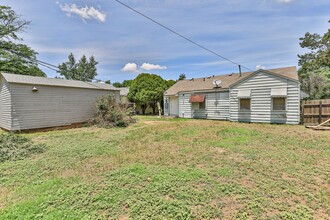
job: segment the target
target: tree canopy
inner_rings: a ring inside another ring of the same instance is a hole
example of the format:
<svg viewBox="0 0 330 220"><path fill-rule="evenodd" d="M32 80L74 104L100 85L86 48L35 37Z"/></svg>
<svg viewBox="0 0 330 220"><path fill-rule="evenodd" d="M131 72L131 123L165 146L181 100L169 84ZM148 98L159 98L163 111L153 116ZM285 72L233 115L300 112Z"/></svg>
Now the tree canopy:
<svg viewBox="0 0 330 220"><path fill-rule="evenodd" d="M133 81L134 80L124 80L122 83L118 82L114 82L112 85L115 87L119 88L126 87L130 87Z"/></svg>
<svg viewBox="0 0 330 220"><path fill-rule="evenodd" d="M26 75L43 76L47 76L43 71L38 68L36 57L37 53L25 44L17 43L24 40L17 35L26 29L30 22L22 19L20 15L17 15L15 11L10 8L12 7L4 6L0 6L0 71L10 72L10 73Z"/></svg>
<svg viewBox="0 0 330 220"><path fill-rule="evenodd" d="M149 104L153 109L154 113L155 113L157 102L161 102L163 98L163 94L164 92L168 87L167 81L163 80L162 77L158 76L159 75L145 73L141 73L134 79L130 87L130 90L128 96L129 100L135 102L135 103L140 105L144 114L147 107Z"/></svg>
<svg viewBox="0 0 330 220"><path fill-rule="evenodd" d="M300 68L298 72L300 80L302 84L302 89L309 93L311 99L316 99L323 98L329 94L330 88L330 28L323 36L316 33L312 34L307 32L304 37L300 38L300 46L303 48L308 50L308 52L302 55L298 55L299 59L299 64Z"/></svg>
<svg viewBox="0 0 330 220"><path fill-rule="evenodd" d="M180 74L178 80L185 80L186 79L186 75L184 74Z"/></svg>
<svg viewBox="0 0 330 220"><path fill-rule="evenodd" d="M74 53L70 53L68 57L68 61L63 63L58 66L60 74L61 75L68 79L84 81L91 81L95 78L97 74L97 70L96 65L99 63L95 60L94 56L91 56L88 61L87 58L84 54L77 63L76 60L73 54Z"/></svg>

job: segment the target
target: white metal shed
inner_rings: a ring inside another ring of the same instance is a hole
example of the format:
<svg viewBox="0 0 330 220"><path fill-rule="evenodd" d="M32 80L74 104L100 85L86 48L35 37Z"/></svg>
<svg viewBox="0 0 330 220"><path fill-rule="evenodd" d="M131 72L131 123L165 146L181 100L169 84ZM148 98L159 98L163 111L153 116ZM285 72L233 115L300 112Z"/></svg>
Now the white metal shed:
<svg viewBox="0 0 330 220"><path fill-rule="evenodd" d="M33 129L62 126L88 121L94 115L94 105L97 99L105 95L113 94L119 102L119 90L111 85L106 84L60 79L20 75L5 73L0 73L0 127L4 129L12 131Z"/></svg>

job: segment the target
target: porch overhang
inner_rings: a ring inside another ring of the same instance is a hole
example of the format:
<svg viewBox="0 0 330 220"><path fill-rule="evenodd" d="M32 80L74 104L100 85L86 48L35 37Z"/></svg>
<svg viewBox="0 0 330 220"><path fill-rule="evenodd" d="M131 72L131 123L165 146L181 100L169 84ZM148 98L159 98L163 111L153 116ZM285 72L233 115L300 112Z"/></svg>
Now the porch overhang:
<svg viewBox="0 0 330 220"><path fill-rule="evenodd" d="M205 95L191 95L190 98L190 103L203 103L205 100Z"/></svg>

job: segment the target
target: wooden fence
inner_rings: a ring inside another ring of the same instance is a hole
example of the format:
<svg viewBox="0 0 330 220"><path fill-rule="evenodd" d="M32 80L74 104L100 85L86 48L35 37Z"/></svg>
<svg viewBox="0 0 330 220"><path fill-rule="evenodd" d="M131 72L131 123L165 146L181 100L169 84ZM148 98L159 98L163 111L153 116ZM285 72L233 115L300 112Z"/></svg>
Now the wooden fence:
<svg viewBox="0 0 330 220"><path fill-rule="evenodd" d="M302 120L304 125L317 125L329 119L330 119L330 99L325 99L321 100L307 100L302 102L302 107L301 111L302 115Z"/></svg>

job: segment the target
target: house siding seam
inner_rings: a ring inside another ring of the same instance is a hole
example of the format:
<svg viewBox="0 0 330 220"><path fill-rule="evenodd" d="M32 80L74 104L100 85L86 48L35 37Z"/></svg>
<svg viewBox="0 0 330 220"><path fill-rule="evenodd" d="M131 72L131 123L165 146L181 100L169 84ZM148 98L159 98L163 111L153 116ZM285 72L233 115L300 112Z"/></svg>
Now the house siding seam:
<svg viewBox="0 0 330 220"><path fill-rule="evenodd" d="M10 86L8 82L2 77L0 75L0 127L5 129L7 130L11 130L12 124L11 111L12 108L11 101Z"/></svg>
<svg viewBox="0 0 330 220"><path fill-rule="evenodd" d="M276 123L299 124L300 120L300 100L299 95L300 91L298 82L293 81L269 74L260 72L241 82L230 89L230 121L254 122L267 123ZM272 107L271 88L287 88L286 107L286 111L272 111ZM251 89L251 111L240 111L237 95L239 89Z"/></svg>
<svg viewBox="0 0 330 220"><path fill-rule="evenodd" d="M31 85L18 84L12 83L11 85L12 109L12 130L20 130L31 129L69 125L73 123L85 122L92 118L94 113L94 105L97 99L108 94L113 93L115 94L115 98L119 101L119 91L111 91L77 88L61 87L47 86L41 85L37 86L38 90L37 92L31 92Z"/></svg>

